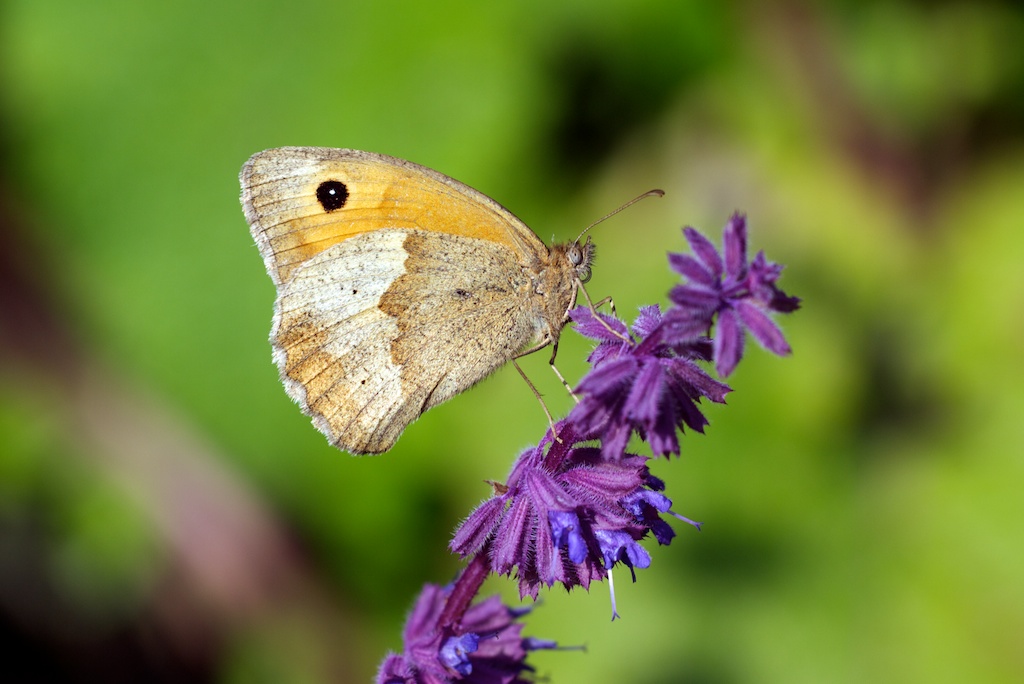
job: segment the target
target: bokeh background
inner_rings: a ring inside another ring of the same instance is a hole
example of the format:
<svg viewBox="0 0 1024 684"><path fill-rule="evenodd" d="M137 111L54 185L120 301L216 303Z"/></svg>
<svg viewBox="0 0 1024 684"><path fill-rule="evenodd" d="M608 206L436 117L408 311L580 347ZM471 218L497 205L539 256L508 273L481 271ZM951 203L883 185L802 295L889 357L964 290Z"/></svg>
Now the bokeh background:
<svg viewBox="0 0 1024 684"><path fill-rule="evenodd" d="M729 406L711 408L709 432L684 438L682 459L655 465L679 511L706 523L700 535L687 528L632 585L622 573L616 586L622 620L611 623L606 584L585 592L546 591L526 633L588 650L534 654L538 675L551 682L1018 682L1024 680L1024 31L1023 11L1012 2L694 2L639 0L543 2L95 2L7 0L0 5L0 636L5 682L367 682L388 649L399 649L403 617L423 582L447 582L460 566L444 548L454 527L547 425L538 405L511 368L421 418L386 457L356 458L332 450L281 390L267 341L273 292L238 206L237 170L251 153L282 144L353 147L406 157L461 179L506 204L546 239L570 239L589 222L652 186L667 190L595 229L599 257L589 292L614 296L622 312L665 300L674 281L664 254L685 249L679 228L690 223L715 237L736 208L749 213L752 247L787 265L782 285L805 305L783 323L795 355L781 360L753 347L733 378ZM558 412L570 403L538 354L524 365ZM588 345L568 331L559 356L564 374L579 378ZM485 587L516 601L512 583L502 577Z"/></svg>

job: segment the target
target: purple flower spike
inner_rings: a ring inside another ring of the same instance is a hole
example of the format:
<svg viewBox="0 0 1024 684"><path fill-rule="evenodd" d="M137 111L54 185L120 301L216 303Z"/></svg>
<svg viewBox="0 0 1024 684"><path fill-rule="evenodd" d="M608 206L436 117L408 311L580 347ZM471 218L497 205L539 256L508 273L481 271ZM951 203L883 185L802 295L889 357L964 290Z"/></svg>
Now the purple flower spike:
<svg viewBox="0 0 1024 684"><path fill-rule="evenodd" d="M389 654L382 664L376 679L378 684L445 684L456 681L484 684L528 684L521 675L533 670L524 662L529 651L556 648L555 642L521 637L522 624L516 621L530 611L506 607L498 597L492 597L470 607L455 625L439 624L450 589L428 584L424 589L407 621L403 636L405 651L401 654Z"/></svg>
<svg viewBox="0 0 1024 684"><path fill-rule="evenodd" d="M687 282L674 288L670 294L675 307L666 314L690 330L697 329L709 330L717 317L717 327L713 344L713 356L717 372L722 378L730 375L742 357L746 332L750 333L759 344L775 354L784 355L791 351L781 331L769 316L769 312L788 313L799 308L800 298L787 296L774 285L781 274L782 266L767 261L762 251L751 262L747 262L747 232L745 216L735 213L723 232L723 257L706 238L693 228L684 228L684 234L695 256L671 253L668 260L674 270L685 277Z"/></svg>
<svg viewBox="0 0 1024 684"><path fill-rule="evenodd" d="M687 426L701 433L708 421L696 406L702 397L722 404L730 389L701 370L691 358L702 358L699 353L700 339L694 336L693 330L681 328L677 319L662 315L656 306L642 308L633 327L631 336L625 341L589 334L601 341L590 358L599 357L593 368L580 382L575 391L582 399L570 414L569 420L581 433L601 433L603 457L613 459L624 454L629 437L635 430L648 442L656 455L680 454L677 432ZM593 313L580 306L572 312L573 319L584 323L580 328L585 334L594 332Z"/></svg>
<svg viewBox="0 0 1024 684"><path fill-rule="evenodd" d="M514 466L507 484L475 511L457 531L449 548L463 556L487 552L492 572L518 576L521 596L537 597L541 585L589 588L591 581L604 579L615 564L621 563L633 568L646 568L651 558L638 542L651 531L659 542L666 545L675 534L658 513L670 513L671 502L661 491L665 484L649 475L646 457L624 454L612 460L605 459L598 447L583 445L595 435L581 432L567 420L555 425L560 442L553 439L550 431L538 446L524 452ZM490 536L483 536L480 530L490 530Z"/></svg>

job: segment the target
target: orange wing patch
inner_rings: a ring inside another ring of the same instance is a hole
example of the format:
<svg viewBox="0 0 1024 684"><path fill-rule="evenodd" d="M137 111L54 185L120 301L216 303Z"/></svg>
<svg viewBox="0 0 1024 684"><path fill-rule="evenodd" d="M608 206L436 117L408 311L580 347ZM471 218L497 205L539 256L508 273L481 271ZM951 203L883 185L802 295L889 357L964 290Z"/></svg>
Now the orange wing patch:
<svg viewBox="0 0 1024 684"><path fill-rule="evenodd" d="M529 264L547 255L547 248L520 220L491 199L451 178L409 162L366 152L320 148L280 148L256 154L243 167L241 178L245 213L268 269L278 284L288 281L295 268L335 244L359 234L387 228L417 229L473 237L506 244Z"/></svg>

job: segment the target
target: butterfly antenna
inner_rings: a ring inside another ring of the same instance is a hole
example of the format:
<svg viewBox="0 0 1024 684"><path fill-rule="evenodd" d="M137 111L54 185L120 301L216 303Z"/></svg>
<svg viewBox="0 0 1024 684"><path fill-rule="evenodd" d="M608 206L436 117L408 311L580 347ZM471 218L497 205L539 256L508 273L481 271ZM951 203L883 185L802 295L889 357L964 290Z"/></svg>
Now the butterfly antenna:
<svg viewBox="0 0 1024 684"><path fill-rule="evenodd" d="M593 222L583 229L574 242L578 242L590 229L640 201L648 197L656 196L660 197L665 194L663 190L659 189L652 189L634 198L597 220Z"/></svg>

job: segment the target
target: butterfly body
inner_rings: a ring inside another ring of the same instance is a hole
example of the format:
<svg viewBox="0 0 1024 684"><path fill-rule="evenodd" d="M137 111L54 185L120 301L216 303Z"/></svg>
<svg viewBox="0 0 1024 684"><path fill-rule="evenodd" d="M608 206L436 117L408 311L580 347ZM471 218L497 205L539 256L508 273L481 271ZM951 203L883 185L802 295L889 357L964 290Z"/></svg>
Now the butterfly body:
<svg viewBox="0 0 1024 684"><path fill-rule="evenodd" d="M272 149L254 155L241 170L242 203L253 236L277 290L270 340L286 390L334 445L353 453L378 453L389 449L407 425L428 409L460 393L525 351L556 342L581 284L588 277L592 251L590 243L547 246L508 210L471 188L427 168L387 156L352 150L301 147Z"/></svg>

